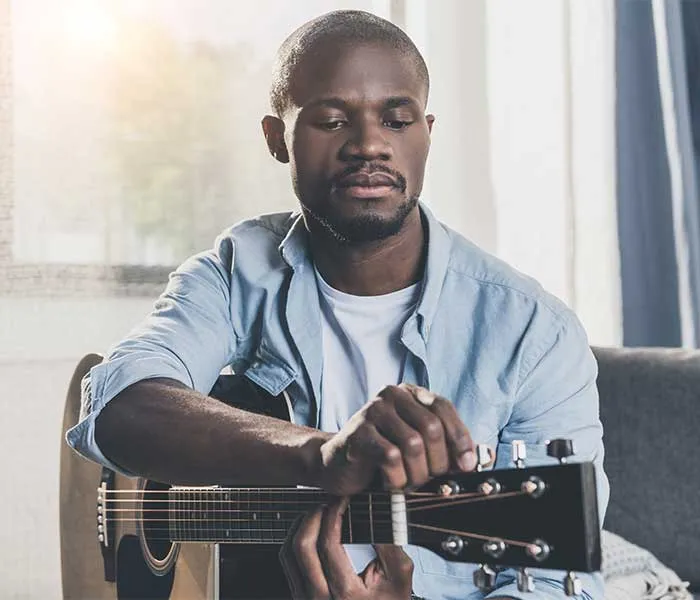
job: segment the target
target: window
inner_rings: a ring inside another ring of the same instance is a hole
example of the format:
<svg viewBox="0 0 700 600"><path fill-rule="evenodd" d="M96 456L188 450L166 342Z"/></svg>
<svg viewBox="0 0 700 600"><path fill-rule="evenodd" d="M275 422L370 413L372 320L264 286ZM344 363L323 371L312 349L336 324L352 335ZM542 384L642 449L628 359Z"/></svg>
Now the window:
<svg viewBox="0 0 700 600"><path fill-rule="evenodd" d="M166 271L192 253L210 247L216 235L227 225L257 213L293 209L296 205L287 170L269 157L260 128L261 117L269 111L267 93L275 50L290 31L314 16L338 8L375 9L389 3L315 0L294 3L260 0L254 3L232 3L227 0L138 1L71 0L55 3L42 0L5 0L6 30L11 25L11 53L4 52L4 105L0 112L12 124L11 139L0 140L12 169L5 186L2 236L14 267L13 286L21 288L31 284L70 287L69 280L79 279L78 288L90 281L157 282L162 287Z"/></svg>

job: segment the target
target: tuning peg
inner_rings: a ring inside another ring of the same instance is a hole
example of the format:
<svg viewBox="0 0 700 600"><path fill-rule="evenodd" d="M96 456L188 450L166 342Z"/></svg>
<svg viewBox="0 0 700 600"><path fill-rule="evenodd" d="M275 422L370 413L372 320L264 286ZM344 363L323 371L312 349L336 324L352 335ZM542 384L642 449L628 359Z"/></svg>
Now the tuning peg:
<svg viewBox="0 0 700 600"><path fill-rule="evenodd" d="M567 596L577 596L582 595L582 582L573 572L569 571L565 577L564 582L565 592Z"/></svg>
<svg viewBox="0 0 700 600"><path fill-rule="evenodd" d="M570 456L574 455L573 443L571 439L555 439L546 441L547 451L548 455L557 459L561 464L565 464Z"/></svg>
<svg viewBox="0 0 700 600"><path fill-rule="evenodd" d="M526 452L526 448L524 440L513 440L511 443L511 448L512 460L517 468L522 468L525 466Z"/></svg>
<svg viewBox="0 0 700 600"><path fill-rule="evenodd" d="M491 451L488 445L484 444L476 444L476 456L477 460L476 471L481 472L484 468L492 463Z"/></svg>
<svg viewBox="0 0 700 600"><path fill-rule="evenodd" d="M473 574L473 581L475 586L483 593L487 593L494 589L496 580L496 573L489 565L481 564L478 569L475 570Z"/></svg>
<svg viewBox="0 0 700 600"><path fill-rule="evenodd" d="M530 575L527 568L523 568L519 569L517 576L517 584L519 592L533 592L535 588L534 579L532 575Z"/></svg>
<svg viewBox="0 0 700 600"><path fill-rule="evenodd" d="M438 491L439 495L444 496L451 496L459 494L461 492L461 488L457 482L451 480L443 483L439 486Z"/></svg>

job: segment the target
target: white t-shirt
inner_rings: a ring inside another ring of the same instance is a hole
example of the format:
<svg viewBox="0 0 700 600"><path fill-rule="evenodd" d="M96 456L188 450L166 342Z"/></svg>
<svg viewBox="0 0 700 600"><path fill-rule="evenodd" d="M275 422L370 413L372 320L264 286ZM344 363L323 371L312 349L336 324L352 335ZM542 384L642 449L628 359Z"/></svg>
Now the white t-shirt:
<svg viewBox="0 0 700 600"><path fill-rule="evenodd" d="M387 385L401 383L406 350L400 341L402 327L416 305L420 284L415 284L401 290L380 296L356 296L339 291L328 285L317 271L317 277L321 310L323 361L320 410L320 429L330 432L337 432L348 419Z"/></svg>
<svg viewBox="0 0 700 600"><path fill-rule="evenodd" d="M386 385L401 383L406 350L400 341L402 326L415 307L419 292L419 283L395 292L378 296L356 296L339 291L328 285L316 270L321 310L323 362L320 410L320 429L329 432L337 432L349 418ZM356 571L360 572L376 555L371 545L344 545Z"/></svg>

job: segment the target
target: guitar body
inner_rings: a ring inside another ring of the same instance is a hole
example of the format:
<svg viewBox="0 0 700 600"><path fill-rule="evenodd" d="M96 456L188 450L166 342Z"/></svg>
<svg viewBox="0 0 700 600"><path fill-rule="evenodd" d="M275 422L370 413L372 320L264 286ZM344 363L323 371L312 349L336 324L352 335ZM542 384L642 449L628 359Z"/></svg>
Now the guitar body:
<svg viewBox="0 0 700 600"><path fill-rule="evenodd" d="M131 478L115 473L81 457L63 442L61 447L60 529L63 596L65 600L125 600L129 599L198 600L283 598L289 596L285 578L278 559L279 546L195 543L179 544L149 541L147 528L143 527L135 516L127 513L128 518L112 520L108 526L106 548L98 539L98 488L102 484L126 497L135 498L168 486L138 478ZM221 376L210 395L250 411L287 419L289 413L283 397L273 398L244 377ZM85 357L76 368L68 390L62 433L78 422L80 406L80 382L89 369L101 361L101 356L94 354ZM237 403L232 398L246 399ZM142 515L147 522L148 513Z"/></svg>

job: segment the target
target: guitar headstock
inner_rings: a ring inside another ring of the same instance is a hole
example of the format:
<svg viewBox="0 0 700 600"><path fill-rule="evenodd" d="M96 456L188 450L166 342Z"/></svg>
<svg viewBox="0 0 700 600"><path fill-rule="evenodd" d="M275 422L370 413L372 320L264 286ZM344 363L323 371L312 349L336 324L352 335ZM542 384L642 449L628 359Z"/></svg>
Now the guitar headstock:
<svg viewBox="0 0 700 600"><path fill-rule="evenodd" d="M599 524L594 467L592 463L573 463L550 466L455 474L438 478L406 498L410 537L410 543L422 546L451 561L520 567L538 567L571 571L591 572L600 570L601 558Z"/></svg>

